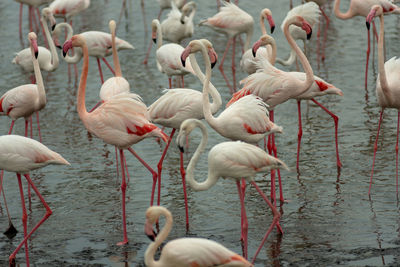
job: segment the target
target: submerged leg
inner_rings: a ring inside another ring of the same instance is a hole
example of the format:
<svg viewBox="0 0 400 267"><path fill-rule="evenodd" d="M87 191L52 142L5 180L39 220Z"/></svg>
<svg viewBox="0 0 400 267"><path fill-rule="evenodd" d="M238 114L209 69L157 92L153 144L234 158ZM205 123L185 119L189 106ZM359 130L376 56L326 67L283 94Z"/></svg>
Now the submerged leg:
<svg viewBox="0 0 400 267"><path fill-rule="evenodd" d="M183 152L180 151L180 170L182 179L182 183L184 195L185 209L186 222L186 226L187 232L189 229L189 222L188 205L187 194L186 187L185 174L185 170L183 162Z"/></svg>
<svg viewBox="0 0 400 267"><path fill-rule="evenodd" d="M27 213L26 209L25 202L22 185L21 179L21 175L19 174L17 174L19 187L21 199L22 212L22 222L23 226L24 236L25 238L27 235ZM25 251L26 261L26 265L29 266L29 258L28 245L26 241L25 243Z"/></svg>
<svg viewBox="0 0 400 267"><path fill-rule="evenodd" d="M124 160L124 154L123 149L120 149L120 158L121 168L122 180L121 184L122 200L122 211L123 231L123 241L117 243L117 245L124 245L128 243L127 233L126 226L126 184Z"/></svg>
<svg viewBox="0 0 400 267"><path fill-rule="evenodd" d="M301 111L301 104L300 100L297 100L298 110L298 121L299 125L298 136L298 142L297 155L297 159L296 164L297 172L299 172L299 160L300 148L302 136L302 128Z"/></svg>

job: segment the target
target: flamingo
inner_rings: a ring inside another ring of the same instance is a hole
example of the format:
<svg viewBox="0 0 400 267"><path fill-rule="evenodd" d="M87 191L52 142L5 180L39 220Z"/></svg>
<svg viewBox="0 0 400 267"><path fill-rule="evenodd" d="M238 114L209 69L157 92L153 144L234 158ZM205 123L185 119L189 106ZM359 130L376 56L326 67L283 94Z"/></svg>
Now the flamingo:
<svg viewBox="0 0 400 267"><path fill-rule="evenodd" d="M0 158L0 169L3 170L16 173L18 180L19 187L22 205L22 220L24 231L24 239L19 244L9 257L10 266L15 266L15 259L17 254L21 247L25 244L26 266L30 266L27 241L32 235L52 213L52 211L34 184L29 175L30 171L52 164L61 165L71 165L62 156L46 147L46 146L35 140L17 135L4 135L0 137L0 151L2 151ZM28 183L33 189L41 201L46 210L44 217L35 225L29 233L27 231L27 215L21 179L21 174L25 177Z"/></svg>
<svg viewBox="0 0 400 267"><path fill-rule="evenodd" d="M146 215L145 232L153 242L147 247L145 254L145 262L146 266L151 267L163 266L164 267L179 267L202 266L225 266L248 267L254 266L241 256L226 248L222 245L212 240L201 238L181 238L168 242L163 248L160 258L156 261L154 257L155 252L167 237L172 228L173 220L172 216L169 210L161 206L155 206L147 208ZM165 225L156 238L154 236L153 226L158 220L162 214L166 220Z"/></svg>
<svg viewBox="0 0 400 267"><path fill-rule="evenodd" d="M318 6L315 2L308 2L310 3L303 4L295 7L288 12L286 16L281 25L282 32L284 30L285 24L288 20L294 16L301 16L313 27L315 23L317 23L319 19L321 11ZM289 32L292 37L296 40L302 40L304 45L304 50L306 47L307 34L302 29L292 24L289 28ZM285 66L289 66L293 64L296 59L296 54L292 47L289 57L285 60L278 58L277 57L276 62L280 64Z"/></svg>
<svg viewBox="0 0 400 267"><path fill-rule="evenodd" d="M179 129L183 121L190 118L203 119L204 117L203 112L202 93L196 90L185 88L178 88L174 89L164 90L164 94L151 105L149 107L149 113L152 122L163 125L161 126L172 128L169 141L165 148L158 164L158 196L157 205L160 205L160 193L162 164L176 129ZM221 97L215 87L211 83L211 95L213 99L210 109L213 114L217 112L221 106L222 102ZM187 199L185 183L185 177L183 165L183 153L180 154L181 173L185 200L186 222L187 230L189 225ZM202 39L204 40L200 40L205 46L208 52L208 57L212 59L210 63L213 67L217 61L217 56L211 44L208 40ZM191 55L190 59L195 73L201 82L204 80L204 75L201 71L197 63L195 56Z"/></svg>
<svg viewBox="0 0 400 267"><path fill-rule="evenodd" d="M38 60L40 69L50 72L54 71L58 68L59 64L59 60L54 42L52 40L48 27L48 23L49 21L53 28L56 22L49 8L43 8L40 20L45 27L44 28L45 33L46 37L49 42L50 52L47 48L40 46L38 47L39 51L39 55ZM31 48L27 48L22 50L17 53L12 61L12 63L19 65L25 72L32 73L34 69L32 61L31 52ZM31 83L34 83L33 78Z"/></svg>
<svg viewBox="0 0 400 267"><path fill-rule="evenodd" d="M89 56L92 56L96 58L100 76L101 82L104 83L103 75L100 63L100 59L104 62L113 74L115 74L114 70L108 62L105 57L106 57L112 54L111 44L112 42L112 38L111 34L105 32L97 31L87 31L80 34L85 38L89 51ZM58 39L60 35L63 28L67 28L67 40L71 38L73 34L73 30L71 26L67 23L58 23L53 32L53 37L55 44L61 48ZM78 48L74 50L74 54L72 57L68 55L65 56L64 59L67 63L71 64L75 64L79 62L83 56L81 49ZM130 43L120 38L116 37L116 50L131 50L135 49Z"/></svg>
<svg viewBox="0 0 400 267"><path fill-rule="evenodd" d="M161 26L163 39L175 43L181 43L182 39L189 38L193 35L194 30L193 23L193 19L196 11L196 7L197 7L196 3L192 1L185 4L182 8L182 12L177 8L175 2L171 1L172 9L165 20L161 22Z"/></svg>
<svg viewBox="0 0 400 267"><path fill-rule="evenodd" d="M379 16L380 22L380 29L378 43L378 62L379 72L376 83L376 91L378 103L381 108L380 116L378 126L377 134L374 146L374 151L372 167L368 195L370 195L376 155L378 144L379 133L385 107L386 108L394 108L398 110L397 138L396 139L396 192L398 195L398 142L399 134L400 112L400 102L397 100L400 93L400 79L398 75L400 68L400 58L393 57L384 63L384 55L383 51L384 41L384 19L383 17L384 11L381 5L374 5L366 19L367 26L369 29L370 24L374 17Z"/></svg>
<svg viewBox="0 0 400 267"><path fill-rule="evenodd" d="M181 76L182 82L182 87L184 87L184 80L183 76L190 73L194 73L190 63L183 66L181 62L180 57L184 49L181 45L173 43L165 44L163 46L162 41L163 37L160 23L158 19L154 19L152 22L152 37L153 41L157 43L156 59L157 63L157 67L160 72L167 74L169 82L169 88L172 88L172 76Z"/></svg>
<svg viewBox="0 0 400 267"><path fill-rule="evenodd" d="M133 94L120 94L113 97L101 105L92 112L87 112L85 102L85 94L88 71L89 61L88 49L85 39L80 35L74 35L71 39L66 41L63 46L63 53L65 54L73 47L81 47L83 55L83 66L77 96L77 110L79 116L87 130L107 143L118 147L120 153L120 157L122 174L122 182L121 186L122 198L123 239L123 240L116 245L123 245L128 243L126 227L125 204L126 187L125 170L125 162L124 149L130 151L147 168L148 165L138 156L131 146L147 137L153 136L162 138L165 142L168 141L167 135L161 131L158 127L150 123L146 105L142 102L140 96ZM153 178L153 184L157 180Z"/></svg>
<svg viewBox="0 0 400 267"><path fill-rule="evenodd" d="M158 0L160 6L160 10L158 15L158 19L162 18L161 17L162 12L166 9L172 8L172 2L174 2L174 3L178 9L182 8L186 1L187 0Z"/></svg>
<svg viewBox="0 0 400 267"><path fill-rule="evenodd" d="M248 50L253 33L254 21L251 15L241 9L235 4L223 1L223 7L221 7L219 12L212 17L200 22L199 25L204 25L210 27L218 32L224 33L228 38L228 40L219 68L228 84L229 86L229 83L223 72L223 64L228 50L232 42L232 66L231 66L234 79L233 82L233 90L236 90L235 65L234 59L235 53L235 44L236 36L242 33L246 33L246 41L244 45L243 51Z"/></svg>
<svg viewBox="0 0 400 267"><path fill-rule="evenodd" d="M243 88L233 95L232 99L228 102L227 106L229 106L244 96L251 94L261 97L265 103L269 105L271 119L273 122L274 110L275 106L299 95L307 91L314 81L313 71L306 57L297 44L289 32L289 26L293 24L303 29L309 38L311 37L312 29L311 25L301 16L293 16L285 22L284 32L289 44L296 53L306 73L306 80L302 80L291 74L280 70L272 66L273 72L268 72L262 71L252 74L242 81L240 82L244 84ZM275 157L277 153L273 134L269 139L268 146L270 153L274 153ZM271 189L272 199L275 199L275 194L274 171L272 171L271 183L272 191ZM278 169L279 186L280 190L280 198L281 202L284 202L280 177ZM269 64L266 60L264 64Z"/></svg>
<svg viewBox="0 0 400 267"><path fill-rule="evenodd" d="M255 182L254 179L257 173L265 172L273 169L282 168L289 170L285 163L278 159L269 155L263 150L254 145L238 141L234 142L232 141L220 143L214 146L210 151L208 155L208 177L202 182L197 182L194 178L194 170L201 154L207 145L208 135L206 127L201 121L194 119L189 119L182 123L177 139L177 143L181 151L183 151L183 145L188 135L198 126L202 133L202 138L200 143L190 161L186 170L188 184L196 191L202 191L207 190L216 184L219 177L235 180L237 185L241 207L242 224L241 227L242 234L241 239L244 244L244 257L247 258L247 234L248 226L246 213L244 204L245 188L241 189L240 180L245 185L246 181L250 182L260 194L272 211L273 215L273 220L252 260L254 262L260 250L271 231L276 225L279 232L283 233L279 223L280 214L264 194Z"/></svg>
<svg viewBox="0 0 400 267"><path fill-rule="evenodd" d="M246 50L242 56L240 63L241 69L249 74L256 72L257 64L258 60L268 59L271 63L273 65L276 63L271 61L271 60L276 58L276 50L274 51L269 45L268 47L260 49L255 58L253 57L252 53L252 49ZM266 8L260 12L260 24L261 30L263 35L267 33L266 28L264 22L264 18L269 22L271 34L272 34L275 28L275 23L272 17L272 13L270 9Z"/></svg>
<svg viewBox="0 0 400 267"><path fill-rule="evenodd" d="M53 14L57 17L61 17L65 19L65 21L70 20L70 24L72 25L71 17L85 10L89 7L90 3L90 0L54 0L49 6L49 7Z"/></svg>
<svg viewBox="0 0 400 267"><path fill-rule="evenodd" d="M381 5L383 9L384 14L400 14L400 8L392 3L391 1L387 0L351 0L349 8L344 14L340 10L340 0L335 0L334 7L334 12L336 16L341 19L346 20L352 18L356 16L362 16L367 17L369 13L372 6L375 5ZM365 89L367 89L368 67L369 63L370 47L370 33L368 27L367 36L367 46L366 57L365 80Z"/></svg>

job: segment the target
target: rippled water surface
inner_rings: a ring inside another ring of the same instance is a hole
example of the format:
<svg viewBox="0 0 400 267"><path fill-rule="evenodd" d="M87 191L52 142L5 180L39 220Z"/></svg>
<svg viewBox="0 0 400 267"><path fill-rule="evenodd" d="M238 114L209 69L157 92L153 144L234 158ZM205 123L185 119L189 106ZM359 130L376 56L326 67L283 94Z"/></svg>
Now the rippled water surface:
<svg viewBox="0 0 400 267"><path fill-rule="evenodd" d="M376 57L369 69L368 91L363 84L366 45L366 31L363 17L342 22L331 15L325 62L318 66L316 54L317 28L309 44L308 57L316 74L342 89L345 96L325 96L318 100L339 116L339 147L343 167L339 175L335 164L333 120L313 103L303 103L303 139L300 160L300 175L296 171L297 125L297 106L293 100L276 108L275 121L284 128L284 134L277 136L278 156L292 168L292 172L282 171L284 196L289 201L280 208L284 236L279 236L274 229L258 257L256 266L275 266L396 265L400 262L399 205L395 189L395 160L396 112L392 110L385 112L377 159L371 200L367 196L379 110L374 90L377 72ZM93 137L89 137L76 112L75 101L76 85L73 78L69 83L67 65L63 60L55 73L43 73L49 103L41 113L43 143L61 154L71 163L70 167L50 166L32 173L33 179L54 212L29 242L31 262L38 266L144 266L144 253L149 241L143 233L144 216L150 200L151 175L130 153L127 157L131 178L127 193L127 221L129 244L120 248L116 243L122 239L121 214L121 195L116 178L114 148ZM240 207L235 182L221 179L211 190L201 192L189 191L190 232L185 231L183 195L180 182L178 149L173 143L164 163L162 191L162 203L173 213L175 221L169 240L187 235L214 239L240 254ZM117 35L133 44L137 50L119 52L123 73L130 83L134 92L140 94L149 106L168 85L167 77L159 73L156 67L153 49L148 66L141 65L150 36L150 21L159 14L157 1L145 1L145 15L142 11L139 0L128 0L128 16L122 18L117 30ZM0 54L1 92L30 81L16 65L10 64L14 53L21 49L18 34L18 4L13 1L0 1ZM97 30L108 31L108 20L119 18L121 1L92 0L90 8L75 18L73 24L76 31ZM253 187L248 187L246 198L249 226L249 256L253 255L272 219L271 213ZM0 264L7 265L8 256L22 239L21 209L17 181L14 174L7 173L4 185L13 221L19 232L12 241L0 234ZM287 43L279 26L289 8L289 1L252 1L240 0L240 5L256 19L263 7L269 7L278 26L273 35L278 45L278 56L285 57L289 50ZM386 17L386 52L388 58L400 54L399 37L399 17ZM155 169L163 148L151 138L134 145L134 149ZM91 58L86 99L88 107L97 103L100 84L95 60ZM195 27L195 37L210 39L221 58L227 38L206 28ZM217 12L215 0L198 1L197 22ZM32 226L44 215L44 208L34 195L27 223ZM224 105L229 100L230 94L219 70L215 67L212 80L222 95ZM191 135L189 153L185 155L186 164L200 139L200 131ZM196 177L207 176L207 157L203 156L198 164ZM269 174L258 175L256 181L269 194ZM209 128L210 138L208 149L225 140ZM0 230L4 231L9 223L3 205L0 215ZM186 87L201 89L201 83L194 77L187 77ZM9 117L1 117L0 131L6 135L10 124ZM23 119L16 122L15 133L23 134ZM252 42L256 41L260 33L257 18ZM232 80L230 58L225 65L226 74ZM23 265L25 258L22 249L16 261ZM237 81L246 77L237 67ZM28 25L25 18L24 39L27 33ZM110 77L111 73L104 68L105 76ZM349 4L343 1L342 10Z"/></svg>

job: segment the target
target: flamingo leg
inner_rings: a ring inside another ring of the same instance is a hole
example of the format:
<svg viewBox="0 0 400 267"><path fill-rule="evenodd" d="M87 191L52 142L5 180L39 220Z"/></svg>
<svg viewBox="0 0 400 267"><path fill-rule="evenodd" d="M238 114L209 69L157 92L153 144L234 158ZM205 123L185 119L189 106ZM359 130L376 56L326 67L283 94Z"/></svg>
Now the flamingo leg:
<svg viewBox="0 0 400 267"><path fill-rule="evenodd" d="M236 37L233 38L232 51L232 67L231 65L233 80L233 91L236 92L236 75L235 58L235 51Z"/></svg>
<svg viewBox="0 0 400 267"><path fill-rule="evenodd" d="M398 118L397 127L396 144L395 150L396 152L396 195L398 195L398 154L399 146L398 148L399 132L400 116L400 111L398 111Z"/></svg>
<svg viewBox="0 0 400 267"><path fill-rule="evenodd" d="M327 31L330 23L330 19L329 18L322 8L320 7L321 12L325 19L326 20L326 24L324 28L324 35L322 45L322 54L321 58L323 62L325 59L325 49L327 37Z"/></svg>
<svg viewBox="0 0 400 267"><path fill-rule="evenodd" d="M30 138L33 139L33 127L32 120L32 116L30 116L29 119L29 124Z"/></svg>
<svg viewBox="0 0 400 267"><path fill-rule="evenodd" d="M25 137L28 137L28 121L29 120L25 119Z"/></svg>
<svg viewBox="0 0 400 267"><path fill-rule="evenodd" d="M153 42L154 41L150 40L147 50L145 58L142 63L143 64L147 65L150 52L151 52ZM159 17L161 14L161 9L160 12Z"/></svg>
<svg viewBox="0 0 400 267"><path fill-rule="evenodd" d="M126 171L127 177L127 183L129 186L130 178L130 177L127 164L126 159L126 157L124 157L124 163Z"/></svg>
<svg viewBox="0 0 400 267"><path fill-rule="evenodd" d="M159 162L157 166L158 170L158 192L157 205L160 205L161 189L161 179L162 165L168 149L170 145L171 141L176 130L174 127L171 132L170 137L163 152ZM153 201L153 197L151 203L152 206Z"/></svg>
<svg viewBox="0 0 400 267"><path fill-rule="evenodd" d="M27 214L24 197L21 179L21 175L19 174L17 174L19 187L21 199L22 213L23 211L22 218L22 222L23 226L24 236L25 238L27 235ZM29 266L29 258L28 245L26 241L25 243L25 252L26 262L26 266Z"/></svg>
<svg viewBox="0 0 400 267"><path fill-rule="evenodd" d="M102 59L103 61L109 69L113 74L115 77L115 72L112 67L106 59L106 58L103 57Z"/></svg>
<svg viewBox="0 0 400 267"><path fill-rule="evenodd" d="M118 183L119 171L118 156L118 149L115 145L115 150L116 164L117 179L117 183Z"/></svg>
<svg viewBox="0 0 400 267"><path fill-rule="evenodd" d="M367 45L366 60L365 77L365 88L367 91L367 86L368 70L369 61L370 49L370 32L368 28L367 33Z"/></svg>
<svg viewBox="0 0 400 267"><path fill-rule="evenodd" d="M37 188L36 187L30 177L29 174L24 174L24 176L39 198L44 206L46 210L46 212L44 216L33 228L24 238L21 242L9 257L10 266L14 266L15 264L15 258L18 251L19 251L23 244L25 244L30 237L49 217L52 213L52 211Z"/></svg>
<svg viewBox="0 0 400 267"><path fill-rule="evenodd" d="M123 149L119 149L120 153L121 168L122 178L121 188L122 196L122 210L123 230L123 240L122 242L118 242L117 245L124 245L128 243L127 233L126 224L126 182L125 173L124 158L124 154Z"/></svg>
<svg viewBox="0 0 400 267"><path fill-rule="evenodd" d="M10 239L14 237L18 231L16 229L13 224L11 220L11 218L7 203L3 186L4 169L3 171L2 169L0 176L0 189L1 187L0 193L4 194L3 195L4 204L7 214L9 223L9 227L7 229L3 234L4 234Z"/></svg>
<svg viewBox="0 0 400 267"><path fill-rule="evenodd" d="M42 144L42 142L41 132L40 129L39 116L39 112L36 112L37 123L38 131L39 139Z"/></svg>
<svg viewBox="0 0 400 267"><path fill-rule="evenodd" d="M240 241L241 239L242 244L243 258L244 256L247 260L248 254L248 223L247 218L244 201L245 187L243 188L239 181L237 181L238 192L240 200L241 210L241 236ZM244 180L244 185L245 183L244 178L243 180L242 178L242 183Z"/></svg>
<svg viewBox="0 0 400 267"><path fill-rule="evenodd" d="M336 151L337 163L337 167L340 168L342 167L342 164L339 157L338 140L338 124L339 118L325 107L314 99L311 99L312 101L320 107L332 117L334 121L335 127L335 143Z"/></svg>
<svg viewBox="0 0 400 267"><path fill-rule="evenodd" d="M173 88L172 87L172 78L170 77L168 77L169 85L169 89Z"/></svg>
<svg viewBox="0 0 400 267"><path fill-rule="evenodd" d="M186 222L186 226L187 232L189 229L189 222L188 205L187 194L186 187L185 174L185 170L183 162L183 154L184 153L180 152L180 170L182 179L182 183L184 195L185 209Z"/></svg>
<svg viewBox="0 0 400 267"><path fill-rule="evenodd" d="M271 170L271 198L274 204L275 206L276 204L276 190L275 173L275 169ZM270 133L270 154L273 155L275 151L274 136L273 132L271 135ZM270 119L273 123L274 121L274 112L272 109L270 112Z"/></svg>
<svg viewBox="0 0 400 267"><path fill-rule="evenodd" d="M229 39L226 46L223 56L223 57L219 66L219 69L223 69L223 64L228 50L230 46L232 41L233 41L233 38L229 38Z"/></svg>
<svg viewBox="0 0 400 267"><path fill-rule="evenodd" d="M270 233L276 224L278 230L280 234L283 234L283 231L279 223L280 215L276 208L274 206L268 199L262 191L254 181L251 181L251 184L254 186L261 196L267 203L267 204L271 209L273 213L274 218L264 237L261 242L261 243L256 252L252 260L252 262L253 264L257 256L264 244Z"/></svg>
<svg viewBox="0 0 400 267"><path fill-rule="evenodd" d="M92 112L102 104L105 102L102 101L100 101L97 103L96 104L89 112L90 114Z"/></svg>
<svg viewBox="0 0 400 267"><path fill-rule="evenodd" d="M103 85L104 81L103 75L100 62L99 58L95 58L97 59L97 63L100 76L101 83L102 83Z"/></svg>
<svg viewBox="0 0 400 267"><path fill-rule="evenodd" d="M14 123L15 125L15 120L12 120L12 122L10 126L10 128L8 134L11 134L13 129Z"/></svg>
<svg viewBox="0 0 400 267"><path fill-rule="evenodd" d="M182 88L184 88L184 76L183 75L181 76Z"/></svg>
<svg viewBox="0 0 400 267"><path fill-rule="evenodd" d="M301 104L300 100L297 100L298 110L298 121L299 125L298 136L298 141L297 156L297 160L296 164L297 172L299 172L299 160L300 148L302 136L302 127L301 110Z"/></svg>
<svg viewBox="0 0 400 267"><path fill-rule="evenodd" d="M32 8L30 5L28 10L29 18L29 26L30 32L33 32L32 19Z"/></svg>
<svg viewBox="0 0 400 267"><path fill-rule="evenodd" d="M19 29L20 41L23 48L24 46L23 36L22 29L22 23L23 9L23 5L24 4L20 3L19 22Z"/></svg>
<svg viewBox="0 0 400 267"><path fill-rule="evenodd" d="M129 150L142 164L143 165L152 173L153 181L151 197L151 202L150 204L152 207L153 203L155 187L157 180L157 173L141 158L132 148L128 148L128 152Z"/></svg>
<svg viewBox="0 0 400 267"><path fill-rule="evenodd" d="M380 116L378 126L377 134L374 146L374 149L373 160L371 173L369 189L368 194L369 196L370 194L372 184L373 172L374 171L375 159L378 146L379 131L380 131L381 123L382 122L384 109L382 107L381 113L380 111Z"/></svg>

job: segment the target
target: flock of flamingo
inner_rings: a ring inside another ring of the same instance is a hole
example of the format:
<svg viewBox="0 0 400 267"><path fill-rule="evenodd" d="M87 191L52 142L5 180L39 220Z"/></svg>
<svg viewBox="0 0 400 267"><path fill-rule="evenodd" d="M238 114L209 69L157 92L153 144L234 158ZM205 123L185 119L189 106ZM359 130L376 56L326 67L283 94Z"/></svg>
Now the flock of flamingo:
<svg viewBox="0 0 400 267"><path fill-rule="evenodd" d="M233 94L225 109L217 115L221 108L222 100L217 88L211 83L212 70L218 59L212 43L206 39L194 39L184 47L180 45L183 40L195 36L193 19L197 8L203 3L180 0L160 0L160 14L151 24L152 38L157 45L156 54L157 69L168 76L169 86L155 102L147 106L139 95L131 92L130 84L123 76L118 56L118 50L134 48L129 42L116 37L116 23L112 19L109 23L110 33L89 31L73 35L71 18L90 6L90 0L16 0L20 5L20 39L23 44L22 23L23 4L29 6L29 47L17 53L13 61L27 73L32 74L32 83L19 86L5 92L0 99L0 113L11 118L9 133L0 137L0 168L2 169L0 186L6 206L3 184L3 171L16 172L22 205L23 239L9 257L10 266L15 266L17 253L24 245L26 266L30 266L28 244L29 238L51 215L52 211L29 176L30 171L52 164L69 165L68 161L42 144L38 115L46 106L46 93L41 71L56 72L61 60L73 65L83 61L76 101L78 115L88 132L114 146L117 166L117 175L121 172L122 213L123 239L118 245L128 244L125 208L127 181L129 177L125 151L129 151L152 175L152 188L149 208L146 213L145 233L153 240L146 251L144 261L147 266L252 266L265 241L274 228L283 233L277 208L276 189L276 174L278 178L280 201L284 202L280 169L290 170L284 162L278 159L274 135L284 130L274 122L274 107L294 98L298 105L298 129L297 171L299 167L300 146L302 137L301 100L311 100L329 114L334 119L335 131L336 165L341 168L338 141L338 117L314 98L330 94L342 96L343 92L335 86L314 75L308 59L295 40L309 40L314 26L322 14L326 20L320 60L324 60L324 45L329 19L324 8L332 4L329 0L308 1L292 8L282 23L282 30L291 49L288 59L276 58L277 46L273 37L266 32L265 21L269 24L271 34L275 28L273 13L268 7L261 10L259 20L262 36L251 46L255 19L239 7L238 0L234 3L216 1L219 11L213 17L200 21L199 26L207 26L226 35L228 39L219 67L222 73L228 50L232 47L232 71L235 78L235 54L244 52L239 66L249 76L240 81L241 89L236 90L237 82L233 78L232 87L227 79L227 84ZM186 181L194 191L207 190L217 183L219 178L233 179L237 186L241 210L241 227L242 257L214 241L200 238L182 238L171 241L164 247L158 260L154 260L155 253L172 228L172 214L161 205L161 179L163 161L177 131L176 142L180 150L180 170L184 195L187 230L189 226L189 211L186 188ZM373 25L374 35L378 42L378 63L379 73L376 83L376 92L381 111L374 149L369 194L371 189L379 132L385 107L400 109L400 60L394 56L384 63L384 14L400 14L400 8L388 0L351 0L347 13L340 12L340 0L334 0L334 13L340 20L364 15L368 31L365 83L367 78L370 47L369 28ZM273 219L251 261L248 261L248 224L244 201L247 181L253 186L272 211ZM148 137L155 137L166 143L156 170L143 160L131 146ZM230 140L216 145L208 153L208 177L202 182L196 181L194 172L201 153L207 149L208 132L203 119L216 132ZM29 200L32 188L46 209L45 216L28 231L26 206L21 174L27 179ZM90 55L96 58L101 86L99 103L88 111L85 100ZM186 169L182 158L191 132L197 128L201 130L202 138ZM271 194L268 198L254 180L257 173L271 172ZM184 75L195 75L203 86L202 92L184 87ZM25 137L12 134L14 123L19 118L25 118ZM305 71L288 72L277 67L276 63L287 66L298 60ZM32 139L32 117L36 113L39 141ZM105 63L115 76L104 81L101 62ZM165 225L157 235L153 229L160 216L166 217ZM180 76L182 88L172 88L172 76ZM396 147L396 181L398 170L398 139L400 116L399 112ZM235 50L242 33L246 34L246 40L239 51ZM172 8L165 21L159 22L162 11L168 8ZM201 54L205 70L201 70L195 54ZM38 46L38 35L42 35L46 47ZM376 16L380 21L379 36L374 23ZM151 42L143 63L147 64L151 49ZM62 48L63 60L59 59L56 47ZM58 41L65 32L66 40L63 45ZM56 23L55 17L63 17L66 22ZM113 55L113 67L105 58ZM16 232L10 219L9 232ZM170 136L164 133L165 128L171 128ZM264 150L257 145L264 139ZM157 188L157 207L153 205ZM49 5L39 11L41 5Z"/></svg>

